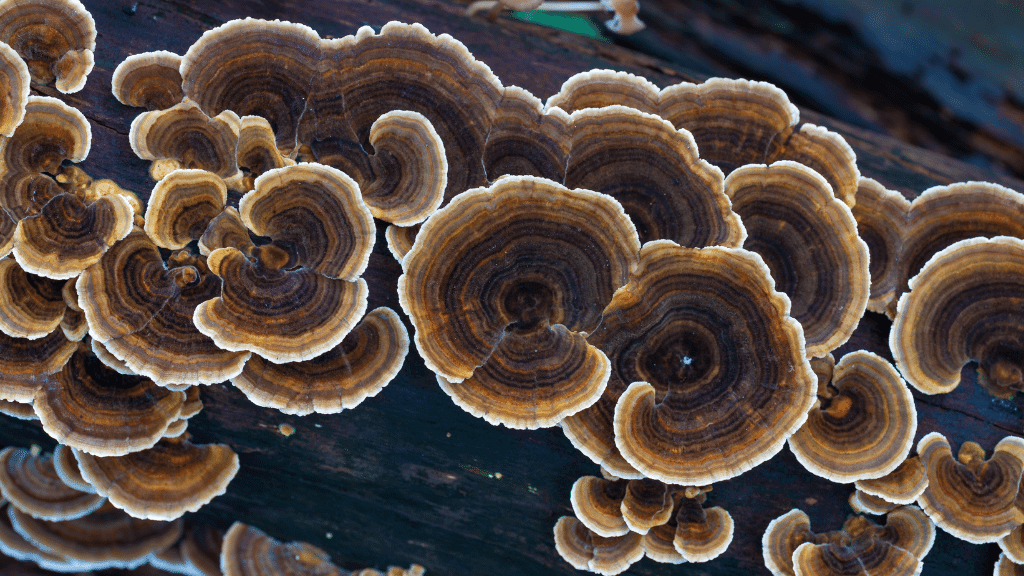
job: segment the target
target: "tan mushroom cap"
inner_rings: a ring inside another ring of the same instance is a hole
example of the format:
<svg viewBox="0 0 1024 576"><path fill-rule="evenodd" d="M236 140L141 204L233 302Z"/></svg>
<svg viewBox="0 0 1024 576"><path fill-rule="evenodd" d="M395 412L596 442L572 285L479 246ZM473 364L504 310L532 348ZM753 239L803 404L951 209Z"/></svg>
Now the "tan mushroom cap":
<svg viewBox="0 0 1024 576"><path fill-rule="evenodd" d="M151 160L170 159L178 161L185 168L207 170L223 178L237 176L236 149L239 136L240 122L239 116L231 111L225 111L213 117L209 117L193 101L187 100L170 108L142 113L132 122L129 137L133 151L142 159Z"/></svg>
<svg viewBox="0 0 1024 576"><path fill-rule="evenodd" d="M589 530L602 537L620 536L629 532L630 528L624 519L621 506L626 493L627 482L622 480L608 480L592 476L585 476L578 479L573 485L570 500L575 515Z"/></svg>
<svg viewBox="0 0 1024 576"><path fill-rule="evenodd" d="M1016 527L1008 534L999 540L998 544L1000 548L1010 561L1017 564L1024 564L1024 525Z"/></svg>
<svg viewBox="0 0 1024 576"><path fill-rule="evenodd" d="M607 194L619 201L636 227L641 242L666 238L687 247L701 247L710 245L741 246L746 236L744 227L724 192L722 171L698 157L697 146L688 132L675 130L670 122L620 105L574 112L571 117L572 132L571 149L566 170L565 185L570 188L582 188Z"/></svg>
<svg viewBox="0 0 1024 576"><path fill-rule="evenodd" d="M78 343L68 340L61 329L57 329L42 338L34 340L11 337L0 333L0 399L14 402L31 403L43 383L49 380L49 376L61 370L78 347Z"/></svg>
<svg viewBox="0 0 1024 576"><path fill-rule="evenodd" d="M657 480L647 479L628 480L620 507L622 519L631 531L640 534L646 534L651 528L667 523L672 516L674 503L671 487Z"/></svg>
<svg viewBox="0 0 1024 576"><path fill-rule="evenodd" d="M585 333L598 325L600 313L615 289L626 282L639 247L633 227L618 203L603 194L582 190L569 190L553 182L535 177L503 177L489 188L465 192L424 224L410 253L405 256L398 289L400 302L416 328L416 345L427 366L448 382L441 385L459 406L490 421L517 428L549 426L595 402L603 390L609 370L606 357L585 341Z"/></svg>
<svg viewBox="0 0 1024 576"><path fill-rule="evenodd" d="M74 489L83 492L95 493L95 488L82 477L77 458L73 449L63 444L59 444L54 448L52 461L57 474L64 483Z"/></svg>
<svg viewBox="0 0 1024 576"><path fill-rule="evenodd" d="M1020 295L1024 289L1024 239L997 237L992 239L978 238L957 242L937 253L910 283L911 290L901 297L889 341L897 366L909 383L925 394L949 393L960 383L962 367L972 360L977 361L979 378L987 387L1012 391L1024 388L1024 366L1022 362L1024 327L1024 312L1020 305Z"/></svg>
<svg viewBox="0 0 1024 576"><path fill-rule="evenodd" d="M156 245L139 228L134 231L79 277L77 286L81 305L87 318L94 341L98 341L116 358L124 363L131 372L151 378L159 385L213 384L234 377L242 370L249 354L223 350L210 338L202 334L192 323L194 312L200 304L220 294L223 282L206 266L205 258L182 251L172 253L165 264Z"/></svg>
<svg viewBox="0 0 1024 576"><path fill-rule="evenodd" d="M9 137L13 135L17 126L21 124L25 116L27 101L30 95L30 76L28 67L15 50L0 41L0 85L4 86L0 94L0 134Z"/></svg>
<svg viewBox="0 0 1024 576"><path fill-rule="evenodd" d="M224 533L217 529L208 526L195 525L186 530L184 538L180 546L182 554L187 561L204 576L221 576L220 563L221 551L223 543Z"/></svg>
<svg viewBox="0 0 1024 576"><path fill-rule="evenodd" d="M275 364L255 354L250 358L241 374L232 379L232 383L238 388L256 405L278 409L286 414L335 413L358 406L365 399L376 395L397 375L409 351L408 332L397 314L389 308L381 307L366 314L341 343L325 353L307 361Z"/></svg>
<svg viewBox="0 0 1024 576"><path fill-rule="evenodd" d="M365 271L375 239L375 227L370 211L360 197L359 187L349 176L334 168L316 164L301 164L268 171L255 180L255 189L243 196L239 203L239 214L246 227L257 235L269 237L289 252L289 267L300 266L328 277L353 281Z"/></svg>
<svg viewBox="0 0 1024 576"><path fill-rule="evenodd" d="M673 517L668 523L653 527L643 536L642 544L645 556L659 563L680 564L688 562L675 548L674 543L676 532L676 525Z"/></svg>
<svg viewBox="0 0 1024 576"><path fill-rule="evenodd" d="M858 232L868 247L871 288L867 309L875 312L884 313L896 294L900 255L902 248L902 232L912 205L901 193L887 189L881 184L873 179L862 177L859 181L856 193L856 203L851 210L857 222Z"/></svg>
<svg viewBox="0 0 1024 576"><path fill-rule="evenodd" d="M916 506L906 505L889 512L886 517L885 526L881 527L871 526L870 530L879 538L891 544L909 552L919 559L923 559L930 551L934 543L936 532L935 525L922 509Z"/></svg>
<svg viewBox="0 0 1024 576"><path fill-rule="evenodd" d="M34 339L41 338L52 332L59 326L67 308L62 293L64 283L27 273L21 268L13 258L2 258L0 262L0 331L12 337Z"/></svg>
<svg viewBox="0 0 1024 576"><path fill-rule="evenodd" d="M915 502L928 486L928 477L919 457L915 454L909 457L895 469L885 476L875 479L858 480L855 484L858 490L896 504L909 504Z"/></svg>
<svg viewBox="0 0 1024 576"><path fill-rule="evenodd" d="M179 418L187 420L198 414L203 408L203 403L200 396L200 386L189 386L185 391L185 398Z"/></svg>
<svg viewBox="0 0 1024 576"><path fill-rule="evenodd" d="M793 552L802 544L816 541L816 535L810 530L810 521L806 513L798 509L794 509L789 512L771 521L768 526L762 538L762 550L765 566L775 576L794 576L793 557Z"/></svg>
<svg viewBox="0 0 1024 576"><path fill-rule="evenodd" d="M55 469L52 454L33 456L28 450L12 447L0 451L0 494L14 506L33 517L46 520L61 521L82 517L99 508L105 500L101 495L80 491L64 483Z"/></svg>
<svg viewBox="0 0 1024 576"><path fill-rule="evenodd" d="M404 258L411 250L421 226L401 227L393 225L389 225L385 231L387 246L389 251L396 260L400 263L404 262Z"/></svg>
<svg viewBox="0 0 1024 576"><path fill-rule="evenodd" d="M570 114L588 108L600 108L616 105L621 105L651 114L657 114L659 109L659 88L646 78L619 71L595 69L575 74L565 81L557 93L548 98L545 104L546 109L557 107Z"/></svg>
<svg viewBox="0 0 1024 576"><path fill-rule="evenodd" d="M1003 439L997 444L991 457L986 461L984 449L974 442L965 442L954 460L948 441L939 433L933 432L926 435L919 441L917 449L929 479L929 484L918 500L919 505L938 526L958 538L974 543L996 542L1024 521L1024 512L1015 505L1018 488L1024 467L1024 439L1010 436Z"/></svg>
<svg viewBox="0 0 1024 576"><path fill-rule="evenodd" d="M161 437L164 439L177 439L185 434L188 428L188 420L180 418L170 424Z"/></svg>
<svg viewBox="0 0 1024 576"><path fill-rule="evenodd" d="M792 161L780 161L768 166L751 164L735 170L725 179L725 191L732 201L732 208L741 218L748 234L742 247L760 254L770 270L777 289L787 294L792 304L790 314L802 324L808 357L820 357L846 342L858 324L865 310L870 288L867 245L858 236L856 222L849 208L833 196L830 185L815 171Z"/></svg>
<svg viewBox="0 0 1024 576"><path fill-rule="evenodd" d="M61 328L68 339L74 341L80 341L88 334L88 326L86 318L78 303L78 297L76 285L77 279L68 279L63 285L62 290L62 296L67 308L60 323Z"/></svg>
<svg viewBox="0 0 1024 576"><path fill-rule="evenodd" d="M1024 565L1015 563L1006 552L1000 554L1000 555L995 566L994 576L1018 576L1024 574Z"/></svg>
<svg viewBox="0 0 1024 576"><path fill-rule="evenodd" d="M864 539L855 541L847 545L832 543L817 544L809 542L800 545L793 553L794 573L798 576L859 576L865 574L882 574L894 576L918 576L923 567L920 560L907 551L877 539Z"/></svg>
<svg viewBox="0 0 1024 576"><path fill-rule="evenodd" d="M38 420L38 417L30 403L16 402L4 400L0 400L0 413L11 417L23 420Z"/></svg>
<svg viewBox="0 0 1024 576"><path fill-rule="evenodd" d="M855 152L842 136L823 127L805 123L797 130L792 130L774 139L765 160L766 165L782 160L794 161L812 169L819 174L829 183L836 198L851 208L855 207L861 176L857 166Z"/></svg>
<svg viewBox="0 0 1024 576"><path fill-rule="evenodd" d="M885 515L899 506L880 497L863 492L860 490L855 490L849 497L848 502L851 508L855 511L864 514Z"/></svg>
<svg viewBox="0 0 1024 576"><path fill-rule="evenodd" d="M244 254L249 255L255 247L243 222L236 208L228 206L209 223L198 243L198 247L202 255L207 256L214 250L221 248L236 248Z"/></svg>
<svg viewBox="0 0 1024 576"><path fill-rule="evenodd" d="M93 66L96 35L95 21L82 3L77 0L34 0L28 1L6 0L0 7L0 41L9 45L26 60L33 80L45 84L56 81L56 88L63 93L73 93L82 89Z"/></svg>
<svg viewBox="0 0 1024 576"><path fill-rule="evenodd" d="M109 369L87 351L83 345L66 366L36 393L33 404L45 432L62 444L97 455L120 455L151 447L160 439L170 423L179 417L185 393L166 390L143 378L120 375Z"/></svg>
<svg viewBox="0 0 1024 576"><path fill-rule="evenodd" d="M46 551L17 532L12 524L10 510L15 508L11 505L0 500L0 569L4 569L4 575L8 576L9 568L2 562L4 556L32 563L39 567L24 576L40 576L40 569L62 572L92 570L94 566L88 563L80 562ZM52 574L50 571L43 574Z"/></svg>
<svg viewBox="0 0 1024 576"><path fill-rule="evenodd" d="M674 513L676 527L674 539L674 547L687 562L706 562L716 558L725 552L733 540L734 524L732 516L722 507L703 508L704 497L701 495L695 498L684 497L679 500L677 509Z"/></svg>
<svg viewBox="0 0 1024 576"><path fill-rule="evenodd" d="M157 246L173 250L183 249L190 241L199 239L203 235L211 221L223 211L227 201L227 189L222 178L206 170L182 169L170 173L156 184L148 201L145 216L145 231Z"/></svg>
<svg viewBox="0 0 1024 576"><path fill-rule="evenodd" d="M188 512L195 512L214 498L225 493L228 485L239 469L238 457L231 448L223 444L198 445L191 443L186 435L170 439L162 439L151 448L117 457L96 457L83 452L77 453L82 475L100 494L109 498L111 503L135 517L154 520L173 520Z"/></svg>
<svg viewBox="0 0 1024 576"><path fill-rule="evenodd" d="M112 93L121 103L129 106L142 107L152 110L163 110L179 104L184 96L181 85L182 81L179 69L182 60L181 56L164 50L150 52L146 52L129 56L116 67L112 76Z"/></svg>
<svg viewBox="0 0 1024 576"><path fill-rule="evenodd" d="M569 115L559 107L545 109L539 99L527 90L514 86L505 87L500 104L496 111L490 131L487 137L483 160L488 179L492 181L504 175L531 175L563 183L570 144L569 138L570 124Z"/></svg>
<svg viewBox="0 0 1024 576"><path fill-rule="evenodd" d="M236 521L224 536L220 564L223 576L267 576L271 575L292 576L343 576L344 572L331 563L329 555L321 549L306 542L294 542L282 543L256 528Z"/></svg>
<svg viewBox="0 0 1024 576"><path fill-rule="evenodd" d="M905 461L912 447L917 427L917 415L914 400L906 384L892 365L876 354L862 350L845 355L836 366L831 384L825 386L819 381L818 404L810 410L806 423L788 440L790 448L802 465L812 473L838 483L881 477L894 470Z"/></svg>
<svg viewBox="0 0 1024 576"><path fill-rule="evenodd" d="M107 567L134 568L146 563L149 555L173 545L182 535L182 521L167 522L135 519L108 502L90 514L70 521L56 522L35 519L13 508L9 508L8 512L15 530L24 537L46 551L75 560L96 564L95 569Z"/></svg>
<svg viewBox="0 0 1024 576"><path fill-rule="evenodd" d="M620 457L645 476L673 484L700 486L739 475L774 455L805 419L814 397L815 379L803 351L802 335L797 323L788 316L788 298L774 290L766 268L757 255L740 249L717 247L694 249L680 247L666 240L647 243L640 253L640 264L604 311L600 327L589 336L589 342L606 353L614 366L605 395L593 408L563 421L562 428L577 448L615 474L625 477L637 473L617 465Z"/></svg>
<svg viewBox="0 0 1024 576"><path fill-rule="evenodd" d="M641 535L631 532L621 536L606 538L593 533L580 521L570 516L562 516L557 522L554 528L555 546L560 556L575 568L609 576L621 573L644 556L643 539Z"/></svg>
<svg viewBox="0 0 1024 576"><path fill-rule="evenodd" d="M254 188L256 178L268 171L294 164L295 161L281 154L276 145L276 141L273 129L267 120L259 116L245 116L240 119L238 142L236 150L236 161L238 166L245 174L242 186L243 191L248 191Z"/></svg>

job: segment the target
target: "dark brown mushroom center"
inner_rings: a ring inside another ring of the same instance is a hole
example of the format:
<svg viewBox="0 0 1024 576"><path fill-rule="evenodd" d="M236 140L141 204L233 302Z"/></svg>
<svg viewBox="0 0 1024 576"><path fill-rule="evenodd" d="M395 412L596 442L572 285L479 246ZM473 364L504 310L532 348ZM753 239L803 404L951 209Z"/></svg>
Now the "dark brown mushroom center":
<svg viewBox="0 0 1024 576"><path fill-rule="evenodd" d="M999 387L1021 390L1024 386L1024 351L1018 347L1006 345L999 345L987 351L980 363L981 372L985 380L989 383Z"/></svg>
<svg viewBox="0 0 1024 576"><path fill-rule="evenodd" d="M700 394L715 377L718 372L717 365L721 361L720 344L715 337L705 326L694 323L684 322L673 325L672 329L663 331L655 336L654 341L647 341L648 351L637 356L637 369L656 390L656 401L661 402L668 394L675 394L687 397L693 397Z"/></svg>
<svg viewBox="0 0 1024 576"><path fill-rule="evenodd" d="M510 317L515 319L509 328L518 331L531 331L546 321L551 318L555 302L555 292L545 284L534 281L519 281L511 284L505 292L502 300L503 312Z"/></svg>
<svg viewBox="0 0 1024 576"><path fill-rule="evenodd" d="M266 244L256 248L253 253L259 269L266 272L276 271L280 271L286 268L293 260L291 253L287 249L275 244Z"/></svg>
<svg viewBox="0 0 1024 576"><path fill-rule="evenodd" d="M852 419L857 416L858 412L857 408L859 398L852 395L847 391L844 391L831 397L821 399L821 409L829 419L836 423L840 423Z"/></svg>

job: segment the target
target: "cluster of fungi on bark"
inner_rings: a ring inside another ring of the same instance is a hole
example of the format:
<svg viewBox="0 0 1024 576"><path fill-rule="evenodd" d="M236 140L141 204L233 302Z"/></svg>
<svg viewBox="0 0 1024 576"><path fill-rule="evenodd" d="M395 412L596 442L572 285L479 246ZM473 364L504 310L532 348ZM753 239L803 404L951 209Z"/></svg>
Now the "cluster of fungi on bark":
<svg viewBox="0 0 1024 576"><path fill-rule="evenodd" d="M783 91L760 81L717 79L660 88L634 75L595 69L572 77L545 103L524 89L505 85L457 39L398 22L329 40L304 25L239 19L206 32L183 56L164 51L131 55L114 70L112 92L125 106L145 108L131 124L129 141L156 181L145 207L134 194L69 165L87 157L92 135L84 115L58 99L28 95L30 82L55 82L61 92L80 90L92 65L96 28L78 0L0 1L0 45L2 161L0 209L0 411L39 422L61 445L51 456L10 448L0 454L0 482L6 509L0 521L0 551L54 569L134 568L144 563L182 574L347 574L310 543L284 543L241 523L222 535L180 520L225 491L240 464L229 446L191 444L186 424L201 409L200 386L229 380L254 403L290 414L338 413L380 392L400 371L412 343L402 319L388 307L368 311L367 269L378 220L386 223L388 248L402 266L397 298L416 331L412 344L455 405L493 424L524 430L556 426L606 477L582 477L572 489L573 516L557 520L554 546L575 568L616 575L644 556L666 563L708 562L728 549L735 527L727 510L703 506L714 484L734 478L775 456L786 444L807 471L838 483L857 483L851 506L886 518L884 526L853 515L836 531L816 535L799 509L772 522L763 538L766 567L779 574L917 574L939 527L969 542L1000 542L1000 571L1024 559L1018 487L1024 470L1024 439L1005 438L987 460L982 446L965 442L955 459L945 438L932 432L913 445L918 418L908 384L927 395L951 391L968 361L978 362L981 384L1001 398L1023 389L1024 195L993 184L973 182L928 189L912 202L860 174L852 148L837 133L803 122ZM832 356L849 338L866 310L882 311L895 321L890 342L896 366L867 351ZM422 574L418 566L388 574Z"/></svg>

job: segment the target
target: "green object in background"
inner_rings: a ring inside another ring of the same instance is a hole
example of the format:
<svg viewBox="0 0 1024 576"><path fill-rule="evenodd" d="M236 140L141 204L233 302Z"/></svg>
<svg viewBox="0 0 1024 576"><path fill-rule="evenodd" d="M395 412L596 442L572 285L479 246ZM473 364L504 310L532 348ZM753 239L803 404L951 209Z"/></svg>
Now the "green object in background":
<svg viewBox="0 0 1024 576"><path fill-rule="evenodd" d="M512 18L573 33L607 42L611 41L591 19L583 16L542 11L513 11L509 13Z"/></svg>

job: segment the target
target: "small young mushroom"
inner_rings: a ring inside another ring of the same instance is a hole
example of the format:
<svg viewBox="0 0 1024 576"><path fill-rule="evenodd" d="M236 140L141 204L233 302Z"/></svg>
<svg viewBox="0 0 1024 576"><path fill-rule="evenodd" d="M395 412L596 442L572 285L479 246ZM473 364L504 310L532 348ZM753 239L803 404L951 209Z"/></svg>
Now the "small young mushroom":
<svg viewBox="0 0 1024 576"><path fill-rule="evenodd" d="M13 506L35 518L46 520L61 521L82 517L97 509L104 503L105 499L102 495L81 491L65 483L56 471L53 460L53 456L49 454L34 456L28 450L12 447L0 451L0 492Z"/></svg>
<svg viewBox="0 0 1024 576"><path fill-rule="evenodd" d="M858 490L893 503L903 505L915 502L928 486L928 477L919 457L915 453L905 460L896 468L886 475L875 479L858 480L855 484Z"/></svg>
<svg viewBox="0 0 1024 576"><path fill-rule="evenodd" d="M113 95L124 105L147 108L149 110L162 110L170 108L180 103L184 96L181 85L182 81L179 71L182 56L163 50L130 55L115 68L111 81Z"/></svg>
<svg viewBox="0 0 1024 576"><path fill-rule="evenodd" d="M199 239L206 231L210 222L222 212L227 202L227 188L222 178L211 172L195 169L179 169L168 174L155 185L147 203L144 230L157 246L172 250L179 250L186 247L190 241Z"/></svg>
<svg viewBox="0 0 1024 576"><path fill-rule="evenodd" d="M643 537L637 533L629 532L624 535L610 538L601 537L591 532L582 522L571 516L562 516L557 522L554 528L555 547L561 557L576 569L589 571L608 576L613 576L624 571L644 556Z"/></svg>
<svg viewBox="0 0 1024 576"><path fill-rule="evenodd" d="M213 117L208 116L193 102L187 100L168 109L145 112L137 116L131 125L129 137L132 148L138 157L147 160L175 160L185 168L207 170L225 179L237 176L239 172L236 160L236 149L239 137L240 121L238 115L231 111L225 111Z"/></svg>
<svg viewBox="0 0 1024 576"><path fill-rule="evenodd" d="M666 524L673 515L674 507L673 490L667 485L657 480L647 479L629 480L620 506L622 517L629 530L642 535L646 534L653 527Z"/></svg>
<svg viewBox="0 0 1024 576"><path fill-rule="evenodd" d="M93 67L96 35L95 20L79 0L4 0L0 5L0 40L10 46L25 59L33 80L40 83L48 84L55 81L56 88L63 93L74 93L84 88L87 78Z"/></svg>
<svg viewBox="0 0 1024 576"><path fill-rule="evenodd" d="M623 500L626 496L627 480L608 480L592 476L583 476L573 484L570 500L575 516L590 530L601 537L612 537L624 535L630 531L630 527L625 521L622 509Z"/></svg>
<svg viewBox="0 0 1024 576"><path fill-rule="evenodd" d="M331 562L328 554L321 549L306 542L294 542L282 543L256 528L236 521L223 537L220 567L223 576L258 576L274 574L286 574L290 576L343 576L345 573Z"/></svg>
<svg viewBox="0 0 1024 576"><path fill-rule="evenodd" d="M676 509L673 514L676 527L673 544L677 552L688 562L706 562L716 558L725 552L733 540L734 524L732 516L722 507L703 508L706 496L703 492L694 497L685 496L678 500Z"/></svg>

